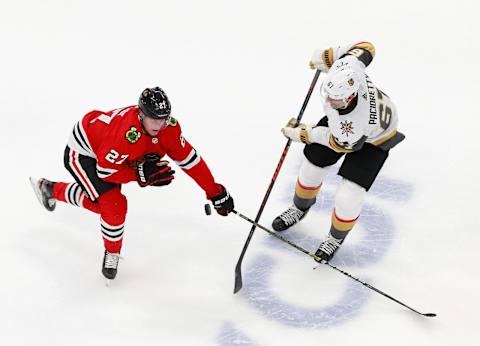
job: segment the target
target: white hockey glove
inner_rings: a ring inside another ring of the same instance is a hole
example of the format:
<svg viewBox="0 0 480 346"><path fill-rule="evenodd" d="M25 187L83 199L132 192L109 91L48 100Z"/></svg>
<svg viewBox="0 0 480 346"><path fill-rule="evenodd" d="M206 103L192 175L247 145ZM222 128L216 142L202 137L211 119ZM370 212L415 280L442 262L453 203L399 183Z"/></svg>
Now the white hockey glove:
<svg viewBox="0 0 480 346"><path fill-rule="evenodd" d="M350 45L346 46L339 46L326 49L318 49L314 52L309 65L311 69L317 69L325 73L328 72L333 63L343 55L347 53L351 46Z"/></svg>
<svg viewBox="0 0 480 346"><path fill-rule="evenodd" d="M299 124L296 128L295 126L296 120L295 118L291 118L285 127L282 128L281 131L284 136L296 142L302 142L306 144L312 144L311 136L312 126L303 124Z"/></svg>

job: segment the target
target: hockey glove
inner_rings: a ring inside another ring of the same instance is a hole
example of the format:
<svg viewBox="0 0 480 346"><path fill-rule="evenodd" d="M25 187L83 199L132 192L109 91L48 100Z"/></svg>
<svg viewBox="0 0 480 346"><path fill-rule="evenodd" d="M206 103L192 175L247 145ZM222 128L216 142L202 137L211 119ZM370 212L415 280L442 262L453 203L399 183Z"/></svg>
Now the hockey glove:
<svg viewBox="0 0 480 346"><path fill-rule="evenodd" d="M291 118L285 127L284 126L281 130L284 136L296 142L302 142L306 144L311 144L314 142L311 138L311 134L312 128L310 125L300 124L295 128L295 122L296 122L295 118Z"/></svg>
<svg viewBox="0 0 480 346"><path fill-rule="evenodd" d="M222 190L219 194L215 196L210 199L217 213L223 216L227 216L234 208L234 203L233 199L223 185L220 186Z"/></svg>
<svg viewBox="0 0 480 346"><path fill-rule="evenodd" d="M325 73L328 72L333 63L345 54L346 54L351 45L345 46L339 46L326 49L317 49L313 54L309 65L311 69L317 69Z"/></svg>
<svg viewBox="0 0 480 346"><path fill-rule="evenodd" d="M168 165L168 161L163 160L156 154L146 154L143 159L138 163L136 168L137 174L137 180L138 184L142 187L151 186L162 186L170 184L174 178L173 174L176 172Z"/></svg>

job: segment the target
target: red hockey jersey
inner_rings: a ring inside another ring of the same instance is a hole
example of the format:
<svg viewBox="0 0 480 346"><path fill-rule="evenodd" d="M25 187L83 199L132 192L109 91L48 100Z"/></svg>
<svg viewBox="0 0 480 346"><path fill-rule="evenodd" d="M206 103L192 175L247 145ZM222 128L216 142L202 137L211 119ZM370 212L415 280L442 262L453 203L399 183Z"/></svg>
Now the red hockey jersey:
<svg viewBox="0 0 480 346"><path fill-rule="evenodd" d="M134 162L142 158L146 153L155 153L162 157L166 155L172 159L184 171L197 182L200 187L206 192L208 200L222 191L221 187L215 181L208 167L204 161L187 140L183 137L180 124L172 117L167 127L161 130L157 136L150 136L143 130L138 114L138 106L131 106L106 112L96 110L87 114L76 124L68 141L68 146L79 154L95 158L97 162L97 173L100 178L106 181L121 184L136 180L136 169L132 167Z"/></svg>

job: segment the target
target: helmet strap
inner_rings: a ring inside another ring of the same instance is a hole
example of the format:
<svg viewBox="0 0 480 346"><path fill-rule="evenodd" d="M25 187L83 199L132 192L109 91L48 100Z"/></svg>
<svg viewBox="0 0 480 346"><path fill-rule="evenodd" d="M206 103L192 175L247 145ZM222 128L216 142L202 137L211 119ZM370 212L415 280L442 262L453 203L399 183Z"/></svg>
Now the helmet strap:
<svg viewBox="0 0 480 346"><path fill-rule="evenodd" d="M345 109L349 107L352 102L358 94L356 91L355 93L349 96L348 98L344 100L345 104L345 106L340 109Z"/></svg>
<svg viewBox="0 0 480 346"><path fill-rule="evenodd" d="M340 115L344 115L348 114L356 108L358 101L358 93L353 97L351 98L346 107L341 109L337 109Z"/></svg>

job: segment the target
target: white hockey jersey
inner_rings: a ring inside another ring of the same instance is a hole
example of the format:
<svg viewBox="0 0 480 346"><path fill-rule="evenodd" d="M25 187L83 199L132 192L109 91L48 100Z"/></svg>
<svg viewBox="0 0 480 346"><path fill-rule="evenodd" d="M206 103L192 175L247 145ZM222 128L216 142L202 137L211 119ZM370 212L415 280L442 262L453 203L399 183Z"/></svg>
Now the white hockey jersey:
<svg viewBox="0 0 480 346"><path fill-rule="evenodd" d="M324 110L328 120L328 127L322 126L314 127L311 132L311 140L329 147L337 152L353 152L361 149L364 143L370 143L387 151L404 139L404 135L397 131L398 119L397 109L392 101L387 95L377 88L365 72L365 64L352 53L334 62L329 71L341 65L347 64L361 76L358 97L345 109L335 110L325 101Z"/></svg>

